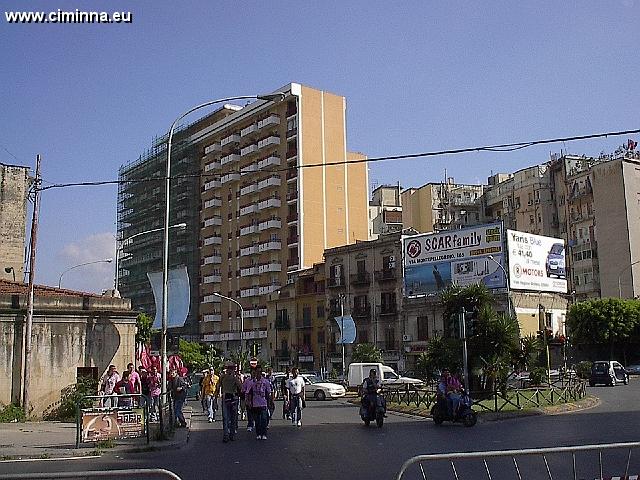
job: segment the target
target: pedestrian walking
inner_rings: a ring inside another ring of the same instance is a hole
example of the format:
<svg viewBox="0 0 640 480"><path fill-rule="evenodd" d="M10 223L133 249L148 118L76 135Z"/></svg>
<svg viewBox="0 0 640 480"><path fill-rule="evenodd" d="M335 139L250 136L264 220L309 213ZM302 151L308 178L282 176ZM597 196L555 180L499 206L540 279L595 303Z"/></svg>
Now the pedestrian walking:
<svg viewBox="0 0 640 480"><path fill-rule="evenodd" d="M283 405L282 418L290 420L291 419L289 407L289 399L287 382L291 377L289 367L286 367L285 375L282 379L280 385L280 393L283 400Z"/></svg>
<svg viewBox="0 0 640 480"><path fill-rule="evenodd" d="M305 391L305 386L304 379L299 374L298 368L294 367L291 372L292 376L287 382L289 402L289 409L291 416L292 424L301 427L302 411L304 405Z"/></svg>
<svg viewBox="0 0 640 480"><path fill-rule="evenodd" d="M140 378L141 390L142 397L140 397L140 407L148 404L149 395L148 374L147 370L141 366L139 369Z"/></svg>
<svg viewBox="0 0 640 480"><path fill-rule="evenodd" d="M247 400L247 394L253 384L255 377L255 369L252 369L250 373L244 380L242 384L241 397L242 406L241 409L246 415L247 423L247 432L252 432L254 427L254 421L251 409L250 404Z"/></svg>
<svg viewBox="0 0 640 480"><path fill-rule="evenodd" d="M269 401L272 395L272 390L270 381L262 375L262 369L259 364L254 370L254 378L246 394L246 398L250 407L251 415L254 420L255 424L256 440L267 440L268 411Z"/></svg>
<svg viewBox="0 0 640 480"><path fill-rule="evenodd" d="M147 377L147 382L149 391L150 401L149 412L151 421L158 421L159 417L159 402L161 391L161 375L158 371L155 365L151 367L151 370Z"/></svg>
<svg viewBox="0 0 640 480"><path fill-rule="evenodd" d="M207 401L205 397L202 393L204 380L208 371L207 369L201 371L202 375L199 381L200 402L201 404L202 410L204 414L208 414Z"/></svg>
<svg viewBox="0 0 640 480"><path fill-rule="evenodd" d="M267 368L265 379L269 382L271 388L271 394L268 399L268 414L267 429L269 426L270 420L272 417L275 410L275 394L277 390L275 383L275 379L273 375L273 369L271 367Z"/></svg>
<svg viewBox="0 0 640 480"><path fill-rule="evenodd" d="M115 365L109 365L106 375L102 379L101 384L100 391L106 398L103 399L103 407L116 407L118 402L117 397L113 397L118 393L114 391L115 389L115 385L121 380L120 376L117 371Z"/></svg>
<svg viewBox="0 0 640 480"><path fill-rule="evenodd" d="M206 404L209 423L215 422L215 416L217 408L217 398L215 394L219 380L219 378L215 373L214 367L210 367L203 379L201 387L201 394L204 399Z"/></svg>
<svg viewBox="0 0 640 480"><path fill-rule="evenodd" d="M239 372L236 372L236 365L232 362L225 363L225 370L219 379L215 393L216 397L221 398L222 406L223 428L223 442L226 443L230 440L234 440L238 422L238 409L239 397L242 387Z"/></svg>
<svg viewBox="0 0 640 480"><path fill-rule="evenodd" d="M126 366L129 373L129 381L131 388L131 394L139 394L142 392L141 379L139 372L136 371L133 363L130 363Z"/></svg>
<svg viewBox="0 0 640 480"><path fill-rule="evenodd" d="M176 424L176 428L183 428L187 426L183 413L183 409L187 396L187 384L182 376L180 376L176 370L171 370L170 375L170 380L169 384L171 393L174 401L174 412Z"/></svg>

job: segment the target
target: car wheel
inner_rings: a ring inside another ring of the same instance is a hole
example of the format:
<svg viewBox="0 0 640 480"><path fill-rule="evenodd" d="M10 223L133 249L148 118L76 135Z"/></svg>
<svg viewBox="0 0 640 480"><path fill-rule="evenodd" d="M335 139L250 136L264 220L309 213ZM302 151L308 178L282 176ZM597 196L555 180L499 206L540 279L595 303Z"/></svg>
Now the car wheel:
<svg viewBox="0 0 640 480"><path fill-rule="evenodd" d="M319 401L323 401L326 399L326 395L324 391L320 390L316 390L314 394L314 398Z"/></svg>
<svg viewBox="0 0 640 480"><path fill-rule="evenodd" d="M629 376L627 376L629 375L625 376L623 381L624 385L628 385L629 381Z"/></svg>

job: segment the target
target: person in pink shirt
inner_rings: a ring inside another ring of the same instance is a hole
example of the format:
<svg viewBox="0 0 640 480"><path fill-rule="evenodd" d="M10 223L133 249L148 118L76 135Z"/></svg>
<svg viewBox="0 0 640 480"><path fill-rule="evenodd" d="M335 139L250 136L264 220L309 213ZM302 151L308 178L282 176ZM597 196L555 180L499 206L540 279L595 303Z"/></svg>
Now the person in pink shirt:
<svg viewBox="0 0 640 480"><path fill-rule="evenodd" d="M252 369L250 374L246 376L242 384L241 396L243 405L246 413L247 423L247 431L252 433L254 426L254 420L252 412L251 404L247 397L248 397L248 393L252 386L255 378L255 369Z"/></svg>
<svg viewBox="0 0 640 480"><path fill-rule="evenodd" d="M147 381L148 385L150 400L149 410L150 420L153 421L158 421L158 414L159 400L161 392L161 375L158 371L157 367L153 365L147 377Z"/></svg>
<svg viewBox="0 0 640 480"><path fill-rule="evenodd" d="M129 379L128 381L130 385L130 389L131 393L136 394L140 394L142 391L141 381L139 373L135 370L133 362L127 365L127 369L129 373ZM140 399L134 397L134 402L138 403Z"/></svg>
<svg viewBox="0 0 640 480"><path fill-rule="evenodd" d="M255 369L254 379L246 395L248 406L250 406L251 414L255 423L256 439L263 440L267 440L268 410L269 400L271 399L272 391L271 382L262 375L262 368L259 364Z"/></svg>

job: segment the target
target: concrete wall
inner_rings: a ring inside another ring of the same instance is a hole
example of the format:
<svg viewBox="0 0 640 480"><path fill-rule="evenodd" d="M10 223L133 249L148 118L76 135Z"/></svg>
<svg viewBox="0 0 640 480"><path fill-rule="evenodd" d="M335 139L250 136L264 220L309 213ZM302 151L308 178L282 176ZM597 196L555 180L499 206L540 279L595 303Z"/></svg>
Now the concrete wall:
<svg viewBox="0 0 640 480"><path fill-rule="evenodd" d="M6 273L4 268L13 267L16 280L22 281L23 273L27 203L27 197L30 180L27 167L11 166L0 164L0 279L13 280L13 272Z"/></svg>
<svg viewBox="0 0 640 480"><path fill-rule="evenodd" d="M34 416L40 416L49 407L60 399L61 390L75 383L78 367L97 367L100 377L110 364L115 364L121 372L128 363L134 361L135 347L135 313L128 308L129 300L89 297L57 298L57 302L47 298L37 299L32 332L31 379L31 402ZM0 404L20 401L23 347L22 338L25 317L23 309L11 309L11 300L8 295L0 295ZM119 306L112 303L120 301Z"/></svg>

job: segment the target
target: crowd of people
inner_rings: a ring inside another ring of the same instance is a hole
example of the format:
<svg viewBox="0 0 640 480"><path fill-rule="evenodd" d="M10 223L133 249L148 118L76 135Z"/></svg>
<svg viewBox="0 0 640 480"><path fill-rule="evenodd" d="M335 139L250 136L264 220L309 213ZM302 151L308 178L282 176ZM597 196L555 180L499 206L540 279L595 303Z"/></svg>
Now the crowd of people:
<svg viewBox="0 0 640 480"><path fill-rule="evenodd" d="M129 363L121 375L115 365L110 365L105 375L99 383L99 395L104 397L101 402L103 407L131 407L135 405L144 405L148 398L149 417L151 421L157 421L158 415L159 400L161 392L161 375L155 366L151 367L149 371L142 367L136 369L133 363Z"/></svg>

